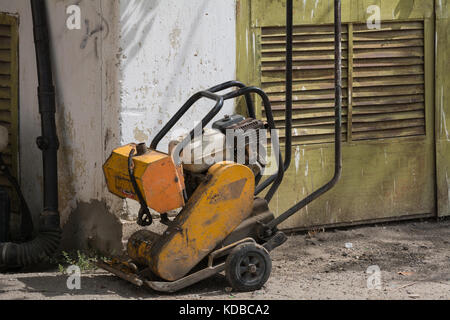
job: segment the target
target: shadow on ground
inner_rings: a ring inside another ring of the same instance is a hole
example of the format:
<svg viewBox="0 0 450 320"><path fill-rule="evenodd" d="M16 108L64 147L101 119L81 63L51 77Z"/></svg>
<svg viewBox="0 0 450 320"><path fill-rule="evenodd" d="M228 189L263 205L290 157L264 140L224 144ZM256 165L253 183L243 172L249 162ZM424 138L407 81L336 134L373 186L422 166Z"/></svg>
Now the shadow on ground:
<svg viewBox="0 0 450 320"><path fill-rule="evenodd" d="M81 290L69 290L67 286L68 276L64 275L48 275L38 274L38 275L19 277L18 282L23 284L18 291L25 293L35 293L43 295L46 298L64 298L68 296L75 298L78 296L85 298L86 296L99 297L109 296L113 297L129 299L139 299L160 298L175 299L187 295L195 295L200 298L214 296L226 295L225 288L229 286L223 275L217 275L194 285L189 288L180 291L175 294L169 294L159 293L144 287L138 287L112 275L104 274L81 275ZM7 291L7 288L1 288Z"/></svg>

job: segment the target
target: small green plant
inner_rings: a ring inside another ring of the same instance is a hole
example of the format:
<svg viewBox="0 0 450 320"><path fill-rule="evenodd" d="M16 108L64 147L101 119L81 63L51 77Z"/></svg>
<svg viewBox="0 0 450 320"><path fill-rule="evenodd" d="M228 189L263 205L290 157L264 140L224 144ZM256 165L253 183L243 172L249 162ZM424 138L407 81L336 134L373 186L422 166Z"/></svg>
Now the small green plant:
<svg viewBox="0 0 450 320"><path fill-rule="evenodd" d="M58 268L60 273L65 274L68 266L76 266L80 268L81 272L93 271L97 269L96 263L101 259L97 252L89 251L91 252L83 252L79 250L70 253L62 251L58 260Z"/></svg>

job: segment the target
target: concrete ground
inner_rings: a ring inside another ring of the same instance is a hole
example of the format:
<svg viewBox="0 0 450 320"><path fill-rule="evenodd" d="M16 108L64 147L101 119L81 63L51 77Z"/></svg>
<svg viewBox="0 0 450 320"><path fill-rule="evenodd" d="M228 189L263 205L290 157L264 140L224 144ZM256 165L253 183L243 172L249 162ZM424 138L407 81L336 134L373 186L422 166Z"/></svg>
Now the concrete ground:
<svg viewBox="0 0 450 320"><path fill-rule="evenodd" d="M162 299L166 300L179 299L197 300L206 299L235 300L255 299L259 300L346 299L399 299L403 300L420 299L450 299L450 221L446 220L438 223L433 221L403 223L399 224L339 230L290 236L288 243L272 252L273 266L272 275L265 287L259 291L251 293L231 293L223 275L218 275L173 295L159 294L147 289L138 288L101 270L81 275L81 290L70 291L66 288L67 277L55 270L35 273L0 274L0 300L9 299L85 299L93 300L130 299ZM366 271L380 271L380 277Z"/></svg>

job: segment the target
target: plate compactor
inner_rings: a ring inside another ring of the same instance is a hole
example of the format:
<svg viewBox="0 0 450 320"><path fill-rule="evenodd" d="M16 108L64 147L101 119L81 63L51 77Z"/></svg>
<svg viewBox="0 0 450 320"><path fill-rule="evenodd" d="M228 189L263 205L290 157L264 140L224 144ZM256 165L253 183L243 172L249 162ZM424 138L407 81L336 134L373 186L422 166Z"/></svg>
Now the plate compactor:
<svg viewBox="0 0 450 320"><path fill-rule="evenodd" d="M157 234L144 228L131 236L127 245L128 258L99 262L98 266L138 286L145 286L160 292L175 292L224 271L230 286L236 291L252 291L260 289L269 278L272 267L270 252L287 241L286 235L277 229L278 225L333 187L339 179L341 171L341 37L340 0L335 0L335 33L336 141L335 175L331 181L286 212L276 218L268 207L290 165L292 140L292 47L293 29L292 0L287 0L287 49L285 161L282 156L269 97L259 88L246 86L238 81L231 81L198 93L189 99L158 134L148 148L145 144L131 144L115 149L103 168L109 191L120 197L139 201L141 206L137 223L145 228L153 223L150 209L160 213L161 223L168 227L163 234ZM188 135L170 143L168 154L156 150L161 141L195 103L202 99L211 100L215 105L196 128ZM246 117L238 115L228 116L213 123L212 129L206 128L220 112L226 100L241 98L245 99L247 110ZM267 151L264 131L269 132L278 173L266 176ZM267 122L256 120L253 97L261 97ZM172 221L167 213L175 210L181 210ZM256 140L257 149L251 146L251 139ZM257 196L266 190L264 198ZM209 153L205 150L215 150Z"/></svg>

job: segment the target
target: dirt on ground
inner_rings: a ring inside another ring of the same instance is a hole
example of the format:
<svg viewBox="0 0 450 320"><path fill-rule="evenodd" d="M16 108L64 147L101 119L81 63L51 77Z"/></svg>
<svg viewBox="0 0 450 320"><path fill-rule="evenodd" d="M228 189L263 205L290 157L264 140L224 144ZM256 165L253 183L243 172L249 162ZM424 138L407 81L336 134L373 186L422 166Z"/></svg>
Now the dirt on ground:
<svg viewBox="0 0 450 320"><path fill-rule="evenodd" d="M0 299L77 299L100 300L131 299L157 299L172 300L177 299L200 300L204 299L235 300L255 299L260 300L347 299L435 299L446 300L450 299L450 220L438 222L432 221L413 222L367 227L292 235L286 244L272 252L273 268L271 277L263 289L253 293L241 293L231 292L225 277L220 274L175 294L159 294L149 289L139 288L103 271L99 270L83 274L81 280L81 289L72 291L67 288L67 277L56 270L48 270L35 273L9 273L0 275Z"/></svg>

